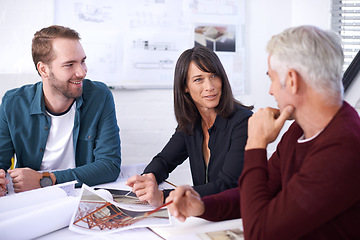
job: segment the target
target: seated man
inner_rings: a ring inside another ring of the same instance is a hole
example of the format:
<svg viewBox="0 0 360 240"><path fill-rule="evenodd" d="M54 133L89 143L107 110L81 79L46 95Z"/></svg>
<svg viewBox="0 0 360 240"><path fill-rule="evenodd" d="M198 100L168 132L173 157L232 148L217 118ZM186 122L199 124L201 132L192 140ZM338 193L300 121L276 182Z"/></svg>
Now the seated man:
<svg viewBox="0 0 360 240"><path fill-rule="evenodd" d="M199 195L189 186L179 187L165 200L175 202L169 205L170 212L182 221L188 216L200 216L209 220L218 220L242 218L244 227L245 239L360 239L360 120L357 112L343 100L342 74L343 56L340 39L336 34L324 31L312 26L301 26L288 29L272 38L267 45L268 57L268 75L271 81L270 94L274 96L278 104L279 110L270 108L261 109L249 119L247 144L245 150L244 170L239 179L239 187L200 199ZM292 117L295 121L284 135L271 158L267 161L266 146L276 139L285 121Z"/></svg>
<svg viewBox="0 0 360 240"><path fill-rule="evenodd" d="M32 53L34 64L43 81L8 91L4 96L0 108L0 184L4 187L9 182L5 177L5 170L10 169L11 159L16 153L16 168L8 171L12 179L14 192L21 192L68 181L77 180L79 186L83 183L94 185L116 180L119 174L121 161L119 129L117 123L113 97L105 84L84 79L88 70L85 63L86 56L80 42L79 34L74 30L60 26L50 26L35 33L32 43ZM4 189L0 191L0 196L4 195Z"/></svg>

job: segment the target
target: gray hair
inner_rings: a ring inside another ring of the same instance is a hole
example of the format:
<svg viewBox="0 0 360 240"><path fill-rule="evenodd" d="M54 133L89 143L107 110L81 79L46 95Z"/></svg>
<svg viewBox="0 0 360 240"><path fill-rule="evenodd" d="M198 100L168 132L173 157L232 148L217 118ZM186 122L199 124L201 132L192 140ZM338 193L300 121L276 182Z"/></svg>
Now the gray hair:
<svg viewBox="0 0 360 240"><path fill-rule="evenodd" d="M285 84L285 76L288 69L292 69L299 73L307 84L324 96L339 98L343 99L342 70L344 60L344 56L341 44L341 39L339 35L332 31L325 31L313 26L300 26L298 27L288 28L281 33L273 36L267 45L266 49L270 57L270 67L278 73L282 84Z"/></svg>

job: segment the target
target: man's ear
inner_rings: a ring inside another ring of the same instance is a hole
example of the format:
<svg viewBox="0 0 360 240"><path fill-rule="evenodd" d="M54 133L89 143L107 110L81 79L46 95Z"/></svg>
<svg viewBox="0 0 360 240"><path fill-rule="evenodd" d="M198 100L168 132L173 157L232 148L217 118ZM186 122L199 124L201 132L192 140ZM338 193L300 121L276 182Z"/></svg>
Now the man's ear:
<svg viewBox="0 0 360 240"><path fill-rule="evenodd" d="M37 66L38 71L42 78L47 78L49 75L49 69L48 65L40 61L39 61L36 66Z"/></svg>
<svg viewBox="0 0 360 240"><path fill-rule="evenodd" d="M286 87L290 90L292 94L295 94L299 92L301 77L298 72L293 69L289 69L288 73L287 74L286 83Z"/></svg>

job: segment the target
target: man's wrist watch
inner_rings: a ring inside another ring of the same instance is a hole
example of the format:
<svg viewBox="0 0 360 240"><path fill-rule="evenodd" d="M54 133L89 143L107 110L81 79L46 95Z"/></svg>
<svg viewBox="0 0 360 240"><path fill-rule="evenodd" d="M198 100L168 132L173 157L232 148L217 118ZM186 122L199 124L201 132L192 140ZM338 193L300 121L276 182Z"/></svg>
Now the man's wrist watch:
<svg viewBox="0 0 360 240"><path fill-rule="evenodd" d="M50 173L48 172L43 172L43 174L42 172L43 176L40 180L40 186L43 187L52 186L53 184L53 182L51 178L50 177Z"/></svg>

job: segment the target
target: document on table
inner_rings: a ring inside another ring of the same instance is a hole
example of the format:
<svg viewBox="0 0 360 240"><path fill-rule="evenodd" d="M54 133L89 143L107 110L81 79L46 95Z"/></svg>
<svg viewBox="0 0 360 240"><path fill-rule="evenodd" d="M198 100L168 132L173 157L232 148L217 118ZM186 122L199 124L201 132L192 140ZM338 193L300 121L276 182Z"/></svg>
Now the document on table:
<svg viewBox="0 0 360 240"><path fill-rule="evenodd" d="M121 173L116 181L109 183L101 184L91 187L84 185L79 199L79 206L76 214L74 213L69 229L76 232L95 234L109 232L116 232L134 228L169 225L171 224L170 214L166 208L162 209L148 217L142 219L142 215L155 209L155 208L146 203L140 202L129 186L125 185L127 179L137 174L140 175L146 166L145 164L135 164L133 165L121 166ZM163 183L159 185L159 189L170 189L174 187L167 183ZM90 208L98 213L96 214L91 214ZM103 209L100 211L96 211L95 205L97 209ZM90 220L90 224L84 222Z"/></svg>
<svg viewBox="0 0 360 240"><path fill-rule="evenodd" d="M79 199L78 206L72 217L69 227L70 230L81 233L101 234L121 231L133 228L170 225L171 221L170 214L166 208L156 208L142 202L136 197L126 195L126 191L121 193L119 192L113 195L110 191L103 189L95 190L83 184Z"/></svg>
<svg viewBox="0 0 360 240"><path fill-rule="evenodd" d="M172 226L156 227L151 227L152 231L159 235L164 239L171 240L198 240L219 239L217 238L212 238L214 235L219 236L230 235L224 238L218 238L221 239L243 239L242 233L243 229L242 223L242 219L236 219L217 222L213 222L205 220L200 218L195 217L191 217L186 219L183 223L174 218L172 220Z"/></svg>

